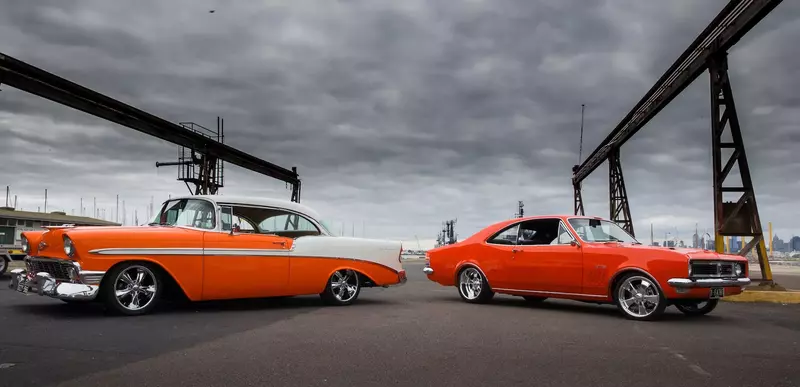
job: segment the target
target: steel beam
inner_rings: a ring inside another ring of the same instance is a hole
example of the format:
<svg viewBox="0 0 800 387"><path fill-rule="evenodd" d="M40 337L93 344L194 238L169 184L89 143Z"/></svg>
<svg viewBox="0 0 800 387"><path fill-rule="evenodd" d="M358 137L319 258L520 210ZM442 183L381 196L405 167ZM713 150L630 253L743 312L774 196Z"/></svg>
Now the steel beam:
<svg viewBox="0 0 800 387"><path fill-rule="evenodd" d="M583 184L579 182L577 183L573 183L574 205L574 215L584 216L585 214L581 191L581 184ZM577 165L573 168L573 172L579 166Z"/></svg>
<svg viewBox="0 0 800 387"><path fill-rule="evenodd" d="M7 55L0 53L0 77L4 84L73 108L135 130L234 164L244 168L295 185L300 185L297 173L201 135L181 126L140 110Z"/></svg>
<svg viewBox="0 0 800 387"><path fill-rule="evenodd" d="M620 158L620 152L619 148L613 148L609 155L609 188L610 210L610 219L616 223L633 236L635 236L628 200L627 193L625 186Z"/></svg>
<svg viewBox="0 0 800 387"><path fill-rule="evenodd" d="M712 120L712 148L715 243L716 251L722 253L725 249L723 238L729 236L753 237L751 241L738 253L745 257L755 246L762 274L762 282L772 283L772 276L752 181L729 77L726 53L719 53L709 59ZM734 165L738 169L742 182L734 186L724 186ZM722 194L726 192L739 194L739 198L734 202L725 202ZM723 166L723 151L728 149L732 151ZM722 141L727 126L731 141Z"/></svg>
<svg viewBox="0 0 800 387"><path fill-rule="evenodd" d="M724 8L656 82L653 86L573 174L573 182L581 182L604 162L613 148L620 147L707 69L709 59L714 53L725 52L736 43L754 26L775 8L783 0L732 0Z"/></svg>

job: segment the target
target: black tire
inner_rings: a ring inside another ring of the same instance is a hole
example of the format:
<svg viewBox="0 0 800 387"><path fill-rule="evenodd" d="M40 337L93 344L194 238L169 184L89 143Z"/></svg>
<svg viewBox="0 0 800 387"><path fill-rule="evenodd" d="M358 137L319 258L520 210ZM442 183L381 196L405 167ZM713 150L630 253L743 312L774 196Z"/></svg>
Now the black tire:
<svg viewBox="0 0 800 387"><path fill-rule="evenodd" d="M676 303L675 305L677 309L683 313L688 316L698 316L705 315L709 313L715 309L718 304L719 300L717 299L711 299L702 302L694 303ZM702 303L705 304L702 306L698 306Z"/></svg>
<svg viewBox="0 0 800 387"><path fill-rule="evenodd" d="M547 297L527 296L523 296L526 302L531 303L540 303L546 300L548 298Z"/></svg>
<svg viewBox="0 0 800 387"><path fill-rule="evenodd" d="M0 257L0 276L2 276L6 272L8 268L10 263L7 257Z"/></svg>
<svg viewBox="0 0 800 387"><path fill-rule="evenodd" d="M457 277L456 284L460 297L465 301L469 303L479 303L477 304L487 303L493 298L494 294L486 278L480 270L473 266L466 266L460 270Z"/></svg>
<svg viewBox="0 0 800 387"><path fill-rule="evenodd" d="M660 318L667 306L667 301L661 289L655 281L650 276L643 273L628 273L621 277L617 282L614 287L613 299L618 308L625 318L632 320L652 321ZM626 291L632 297L627 300L632 300L637 303L637 312L632 311L634 305L626 306L625 298L619 296L624 286ZM627 286L632 283L638 283L639 287L633 286L638 290L634 295L629 287ZM654 308L650 308L652 304L656 304ZM644 294L639 290L645 290ZM653 309L648 312L648 308ZM653 303L657 300L657 304Z"/></svg>
<svg viewBox="0 0 800 387"><path fill-rule="evenodd" d="M349 269L343 269L335 272L328 279L327 284L320 296L325 304L335 306L340 306L349 305L356 301L360 293L361 287L361 279L359 275L356 271Z"/></svg>
<svg viewBox="0 0 800 387"><path fill-rule="evenodd" d="M127 262L114 267L107 273L100 290L100 295L107 308L113 313L128 316L136 316L151 313L159 303L166 283L163 279L162 271L156 266L150 263L134 262ZM127 278L136 281L137 277L131 277L131 273L137 274L140 272L145 274L137 288L122 278L127 274ZM138 297L144 297L145 305L137 308L134 304L133 299L134 295ZM116 294L116 290L130 290L125 295L118 298ZM130 297L130 301L125 301ZM128 302L128 306L123 304Z"/></svg>

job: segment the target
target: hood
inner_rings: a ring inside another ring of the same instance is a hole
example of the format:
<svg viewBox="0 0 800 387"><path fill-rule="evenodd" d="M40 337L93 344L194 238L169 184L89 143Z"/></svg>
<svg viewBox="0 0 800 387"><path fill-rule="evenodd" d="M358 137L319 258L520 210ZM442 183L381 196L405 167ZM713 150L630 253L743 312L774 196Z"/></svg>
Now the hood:
<svg viewBox="0 0 800 387"><path fill-rule="evenodd" d="M746 261L746 258L738 255L726 254L721 254L711 250L707 250L700 248L674 248L657 246L653 246L626 244L617 244L616 247L622 247L627 249L638 250L650 255L654 254L658 254L665 257L674 257L678 259L688 260L691 259L720 260L727 260Z"/></svg>

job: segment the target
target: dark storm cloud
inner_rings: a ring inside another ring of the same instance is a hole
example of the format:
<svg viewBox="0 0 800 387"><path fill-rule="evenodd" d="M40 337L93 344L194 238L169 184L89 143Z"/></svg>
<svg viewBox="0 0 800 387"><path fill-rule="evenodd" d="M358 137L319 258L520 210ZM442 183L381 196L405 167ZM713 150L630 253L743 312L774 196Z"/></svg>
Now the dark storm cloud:
<svg viewBox="0 0 800 387"><path fill-rule="evenodd" d="M513 215L517 200L525 200L527 213L571 213L570 167L577 162L580 104L587 104L583 156L587 156L723 6L725 1L567 1L535 3L528 1L360 1L221 4L215 1L110 3L98 0L27 2L3 1L0 19L1 51L173 121L194 121L212 128L216 115L225 117L227 143L280 165L300 167L304 201L358 232L364 221L369 236L431 239L444 219L459 217L458 231L465 237L487 223ZM186 191L175 179L175 169L156 169L153 162L175 158L175 146L14 90L0 91L0 161L13 167L0 171L0 178L34 203L47 184L58 192L53 204L71 208L81 195L102 197L107 208L117 193L142 210L154 195L156 202ZM784 3L731 53L732 74L763 217L788 234L799 228L783 209L794 201L793 177L797 167L798 78L800 58L789 48L800 33L797 4ZM650 222L663 229L711 223L709 79L704 75L635 137L622 154L634 217L641 230ZM284 185L227 165L225 193L289 197ZM607 169L603 166L584 183L587 212L607 216Z"/></svg>

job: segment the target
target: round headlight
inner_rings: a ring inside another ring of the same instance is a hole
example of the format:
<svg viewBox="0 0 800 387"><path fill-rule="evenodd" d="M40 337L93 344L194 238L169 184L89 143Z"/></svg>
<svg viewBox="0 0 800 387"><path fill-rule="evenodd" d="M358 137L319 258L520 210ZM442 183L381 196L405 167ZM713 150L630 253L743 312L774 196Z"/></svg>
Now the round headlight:
<svg viewBox="0 0 800 387"><path fill-rule="evenodd" d="M22 237L21 235L22 250L26 255L28 254L30 250L30 246L28 241L26 237L23 235Z"/></svg>
<svg viewBox="0 0 800 387"><path fill-rule="evenodd" d="M67 256L72 257L74 254L74 246L71 240L68 236L65 235L63 239L64 241L64 251Z"/></svg>
<svg viewBox="0 0 800 387"><path fill-rule="evenodd" d="M741 275L743 271L743 266L741 263L737 263L735 266L735 272L736 276L741 276Z"/></svg>

